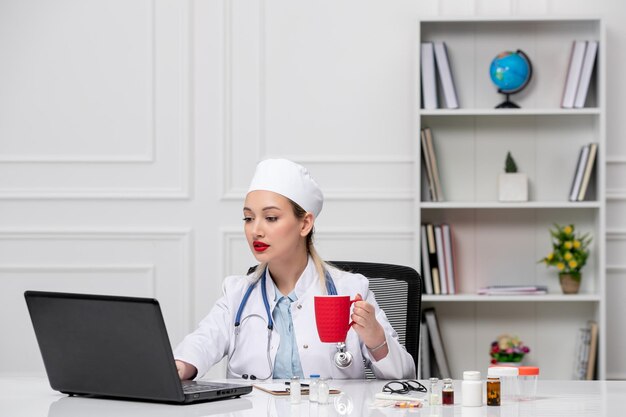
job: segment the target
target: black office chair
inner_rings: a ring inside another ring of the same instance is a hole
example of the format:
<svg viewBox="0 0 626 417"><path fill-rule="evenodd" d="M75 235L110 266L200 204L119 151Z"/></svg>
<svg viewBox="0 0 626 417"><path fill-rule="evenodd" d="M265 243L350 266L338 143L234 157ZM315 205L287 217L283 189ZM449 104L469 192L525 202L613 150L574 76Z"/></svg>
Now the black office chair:
<svg viewBox="0 0 626 417"><path fill-rule="evenodd" d="M418 364L419 338L421 314L421 276L412 268L406 266L378 263L343 261L330 261L329 263L342 270L363 275L369 279L369 287L374 293L377 303L385 313L392 327L397 333L400 342L412 356L417 370ZM375 376L370 369L366 369L366 376L369 380ZM257 267L253 266L248 270L248 274L252 273Z"/></svg>
<svg viewBox="0 0 626 417"><path fill-rule="evenodd" d="M375 296L378 304L385 313L391 325L398 334L399 341L404 346L414 359L416 371L418 364L419 338L421 311L421 277L414 269L406 266L377 263L342 261L331 261L330 263L339 269L364 275L369 279L369 285ZM374 376L368 368L366 375L369 379Z"/></svg>

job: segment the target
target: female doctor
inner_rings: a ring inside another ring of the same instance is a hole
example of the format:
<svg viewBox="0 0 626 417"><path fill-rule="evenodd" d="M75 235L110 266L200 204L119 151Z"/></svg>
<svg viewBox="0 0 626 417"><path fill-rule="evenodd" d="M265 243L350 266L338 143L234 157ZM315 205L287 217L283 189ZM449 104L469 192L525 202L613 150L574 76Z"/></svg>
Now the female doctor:
<svg viewBox="0 0 626 417"><path fill-rule="evenodd" d="M201 377L224 356L228 356L227 376L231 378L258 379L303 377L315 374L334 379L364 378L364 360L378 378L387 379L415 378L415 365L411 356L399 342L383 311L379 308L364 276L341 271L322 261L313 245L314 223L322 208L323 196L319 187L304 167L285 159L268 159L259 163L247 194L243 209L244 228L248 244L259 264L254 273L244 276L230 276L223 281L223 295L195 331L184 338L174 351L179 377L184 380ZM335 360L340 349L336 344L322 343L317 333L314 309L314 296L325 294L348 295L356 300L351 317L354 323L348 333L343 349L353 360L338 365Z"/></svg>

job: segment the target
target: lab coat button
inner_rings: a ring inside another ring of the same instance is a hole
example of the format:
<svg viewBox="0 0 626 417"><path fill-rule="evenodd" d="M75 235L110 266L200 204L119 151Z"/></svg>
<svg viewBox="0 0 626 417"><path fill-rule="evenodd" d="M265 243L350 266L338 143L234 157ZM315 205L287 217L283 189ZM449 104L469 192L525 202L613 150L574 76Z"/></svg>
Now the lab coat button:
<svg viewBox="0 0 626 417"><path fill-rule="evenodd" d="M304 344L303 347L304 349L308 349L309 345L308 347L308 344Z"/></svg>
<svg viewBox="0 0 626 417"><path fill-rule="evenodd" d="M297 304L297 309L301 309L302 307L302 305L301 304Z"/></svg>

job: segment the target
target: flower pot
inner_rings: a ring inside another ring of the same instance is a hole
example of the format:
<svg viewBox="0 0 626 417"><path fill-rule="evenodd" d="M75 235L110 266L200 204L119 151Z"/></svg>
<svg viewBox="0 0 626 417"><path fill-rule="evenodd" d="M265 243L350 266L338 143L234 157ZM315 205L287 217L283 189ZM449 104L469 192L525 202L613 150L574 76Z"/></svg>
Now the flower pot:
<svg viewBox="0 0 626 417"><path fill-rule="evenodd" d="M561 287L564 294L577 294L579 291L581 279L581 274L571 273L560 273L559 278Z"/></svg>
<svg viewBox="0 0 626 417"><path fill-rule="evenodd" d="M504 173L499 175L498 184L498 193L499 201L508 202L528 201L528 179L526 174L522 173Z"/></svg>

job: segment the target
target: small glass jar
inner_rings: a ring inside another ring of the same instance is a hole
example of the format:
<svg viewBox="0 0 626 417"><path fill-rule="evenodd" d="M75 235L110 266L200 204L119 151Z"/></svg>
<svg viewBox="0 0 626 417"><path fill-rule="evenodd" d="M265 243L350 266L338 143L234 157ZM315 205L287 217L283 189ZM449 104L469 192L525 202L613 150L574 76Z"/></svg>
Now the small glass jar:
<svg viewBox="0 0 626 417"><path fill-rule="evenodd" d="M450 378L445 378L444 380L443 378L442 397L442 404L445 405L454 405L454 389L452 381Z"/></svg>
<svg viewBox="0 0 626 417"><path fill-rule="evenodd" d="M538 375L539 375L539 367L523 366L519 367L519 399L525 401L530 400L534 400L536 395Z"/></svg>
<svg viewBox="0 0 626 417"><path fill-rule="evenodd" d="M501 389L500 378L496 376L489 376L486 383L487 405L490 406L501 406Z"/></svg>
<svg viewBox="0 0 626 417"><path fill-rule="evenodd" d="M319 394L319 381L320 375L316 374L311 374L310 376L309 389L309 401L312 402L318 402Z"/></svg>
<svg viewBox="0 0 626 417"><path fill-rule="evenodd" d="M298 376L294 376L291 378L290 385L290 400L291 404L299 404L301 401L301 385L300 380Z"/></svg>
<svg viewBox="0 0 626 417"><path fill-rule="evenodd" d="M321 378L319 379L318 388L318 400L319 404L328 404L330 401L330 391L328 383L326 379L327 378Z"/></svg>
<svg viewBox="0 0 626 417"><path fill-rule="evenodd" d="M434 405L440 405L441 403L441 395L440 388L438 382L438 378L434 377L433 377L429 379L430 385L430 392L429 403L431 406Z"/></svg>

